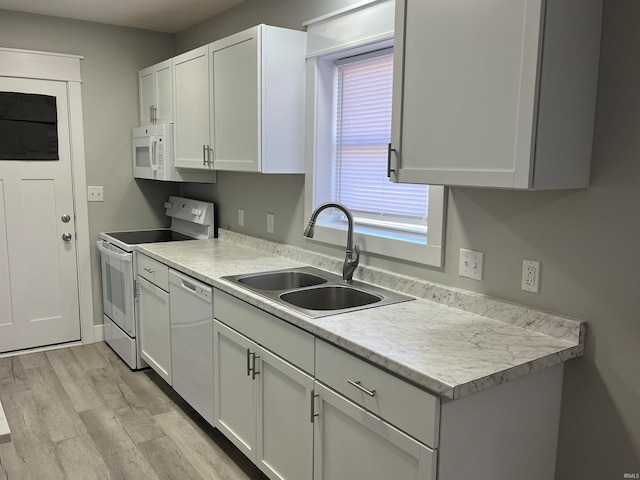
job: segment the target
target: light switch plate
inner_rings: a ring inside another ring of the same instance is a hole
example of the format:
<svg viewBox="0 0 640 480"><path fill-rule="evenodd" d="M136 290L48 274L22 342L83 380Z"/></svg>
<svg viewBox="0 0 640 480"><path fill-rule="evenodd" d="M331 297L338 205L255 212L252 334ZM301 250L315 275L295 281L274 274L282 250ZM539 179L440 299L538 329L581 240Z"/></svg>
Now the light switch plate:
<svg viewBox="0 0 640 480"><path fill-rule="evenodd" d="M481 252L460 248L459 272L459 276L465 277L477 280L482 280L483 272L483 252Z"/></svg>
<svg viewBox="0 0 640 480"><path fill-rule="evenodd" d="M105 188L102 186L88 186L88 201L91 202L103 202L104 200L103 189Z"/></svg>

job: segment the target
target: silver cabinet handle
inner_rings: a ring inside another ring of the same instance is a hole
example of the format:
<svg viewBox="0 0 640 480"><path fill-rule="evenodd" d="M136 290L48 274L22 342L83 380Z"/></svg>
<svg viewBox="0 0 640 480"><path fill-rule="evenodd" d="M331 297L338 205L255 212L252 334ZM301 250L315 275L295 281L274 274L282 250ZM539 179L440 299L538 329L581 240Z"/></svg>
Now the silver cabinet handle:
<svg viewBox="0 0 640 480"><path fill-rule="evenodd" d="M68 214L63 214L61 217L61 221L64 223L68 223L71 219L70 215Z"/></svg>
<svg viewBox="0 0 640 480"><path fill-rule="evenodd" d="M203 165L208 166L206 165L210 166L213 164L212 155L215 151L208 145L203 145Z"/></svg>
<svg viewBox="0 0 640 480"><path fill-rule="evenodd" d="M203 161L203 165L205 166L210 165L214 162L212 162L210 153L214 152L213 151L213 149L208 145L204 145L204 143L202 147L203 149L202 153Z"/></svg>
<svg viewBox="0 0 640 480"><path fill-rule="evenodd" d="M155 270L154 269L146 268L145 266L144 270L149 273L152 274L156 273L155 272Z"/></svg>
<svg viewBox="0 0 640 480"><path fill-rule="evenodd" d="M315 398L319 396L318 394L315 394L315 390L311 390L310 401L310 422L314 424L314 418L319 416L319 413L315 413Z"/></svg>
<svg viewBox="0 0 640 480"><path fill-rule="evenodd" d="M255 352L252 352L253 361L252 364L253 364L252 369L252 380L255 380L257 374L258 375L260 373L256 368L256 359L258 359L261 357L260 356L255 354Z"/></svg>
<svg viewBox="0 0 640 480"><path fill-rule="evenodd" d="M350 379L347 379L347 383L353 386L371 397L374 397L376 392L375 389L371 390L370 390L366 388L361 385L361 381L354 381Z"/></svg>
<svg viewBox="0 0 640 480"><path fill-rule="evenodd" d="M251 376L253 381L260 372L256 370L256 359L261 357L257 355L248 348L247 347L246 353L247 351L247 376Z"/></svg>
<svg viewBox="0 0 640 480"><path fill-rule="evenodd" d="M64 232L62 235L62 239L66 242L67 242L71 241L72 237L72 234L68 232Z"/></svg>
<svg viewBox="0 0 640 480"><path fill-rule="evenodd" d="M390 178L391 174L391 172L396 172L396 170L395 169L391 169L391 152L396 152L396 149L392 148L392 147L391 143L388 144L387 167L387 177Z"/></svg>

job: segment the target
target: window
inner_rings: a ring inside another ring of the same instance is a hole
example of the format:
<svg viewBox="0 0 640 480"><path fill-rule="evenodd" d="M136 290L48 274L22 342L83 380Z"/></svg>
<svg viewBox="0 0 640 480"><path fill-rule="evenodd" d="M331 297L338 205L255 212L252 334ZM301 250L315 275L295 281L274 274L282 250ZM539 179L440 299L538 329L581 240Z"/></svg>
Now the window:
<svg viewBox="0 0 640 480"><path fill-rule="evenodd" d="M397 145L402 135L392 120L396 107L392 103L394 75L393 68L393 54L394 0L379 0L366 5L358 5L307 22L307 90L305 204L305 221L309 219L314 209L322 203L332 201L344 204L353 213L355 222L355 241L363 253L438 267L443 265L445 195L443 187L392 183L387 177L388 145L392 137ZM318 217L313 241L345 247L346 218L338 209L326 209Z"/></svg>
<svg viewBox="0 0 640 480"><path fill-rule="evenodd" d="M387 175L387 157L391 134L393 74L393 53L391 48L365 54L341 59L336 62L336 89L335 126L332 199L347 206L353 214L356 224L378 230L378 234L385 235L385 231L404 232L406 241L426 243L428 200L428 185L399 184L391 182Z"/></svg>

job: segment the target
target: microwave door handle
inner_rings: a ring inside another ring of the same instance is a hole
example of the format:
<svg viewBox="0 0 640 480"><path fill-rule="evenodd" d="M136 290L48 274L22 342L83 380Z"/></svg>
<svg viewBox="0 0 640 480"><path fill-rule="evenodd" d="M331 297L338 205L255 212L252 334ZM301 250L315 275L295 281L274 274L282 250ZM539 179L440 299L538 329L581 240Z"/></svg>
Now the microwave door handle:
<svg viewBox="0 0 640 480"><path fill-rule="evenodd" d="M151 170L155 172L159 170L157 159L157 137L152 135L149 140L150 163Z"/></svg>

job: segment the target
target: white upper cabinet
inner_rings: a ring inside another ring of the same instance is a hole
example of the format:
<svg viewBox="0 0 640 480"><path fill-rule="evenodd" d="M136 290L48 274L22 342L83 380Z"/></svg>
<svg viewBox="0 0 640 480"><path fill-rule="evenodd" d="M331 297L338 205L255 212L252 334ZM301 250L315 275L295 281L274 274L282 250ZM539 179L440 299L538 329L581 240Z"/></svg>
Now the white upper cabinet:
<svg viewBox="0 0 640 480"><path fill-rule="evenodd" d="M394 111L390 164L392 180L409 183L524 189L584 188L588 186L595 107L603 0L398 0L396 5Z"/></svg>
<svg viewBox="0 0 640 480"><path fill-rule="evenodd" d="M174 79L175 145L175 167L205 170L213 170L210 153L209 94L209 63L208 46L203 46L173 58Z"/></svg>
<svg viewBox="0 0 640 480"><path fill-rule="evenodd" d="M139 71L138 76L139 83L140 121L141 126L166 123L173 123L173 89L172 66L171 60L167 60Z"/></svg>
<svg viewBox="0 0 640 480"><path fill-rule="evenodd" d="M306 36L304 32L262 25L247 30L215 42L209 45L210 81L210 145L214 168L220 170L271 173L304 173L304 101Z"/></svg>

